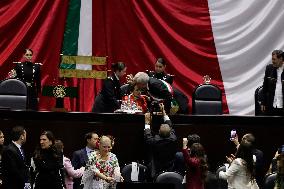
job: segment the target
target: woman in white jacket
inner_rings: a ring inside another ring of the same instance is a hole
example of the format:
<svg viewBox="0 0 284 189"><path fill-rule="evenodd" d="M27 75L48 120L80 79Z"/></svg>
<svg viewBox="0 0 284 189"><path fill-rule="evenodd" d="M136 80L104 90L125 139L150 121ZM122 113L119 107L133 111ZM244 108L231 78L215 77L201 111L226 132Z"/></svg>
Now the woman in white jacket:
<svg viewBox="0 0 284 189"><path fill-rule="evenodd" d="M219 174L219 178L224 179L226 179L228 183L228 189L257 189L259 188L255 180L254 161L253 159L252 148L251 144L248 142L241 142L241 143L236 153L235 158L232 162L228 169L227 168L226 172L222 171Z"/></svg>

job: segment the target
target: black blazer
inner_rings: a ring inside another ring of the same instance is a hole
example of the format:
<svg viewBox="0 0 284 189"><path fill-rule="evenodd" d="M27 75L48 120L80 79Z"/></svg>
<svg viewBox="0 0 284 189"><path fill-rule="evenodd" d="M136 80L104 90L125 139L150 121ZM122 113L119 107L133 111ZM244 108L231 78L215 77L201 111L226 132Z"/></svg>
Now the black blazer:
<svg viewBox="0 0 284 189"><path fill-rule="evenodd" d="M275 93L277 78L277 68L275 67L271 64L270 64L266 66L266 67L264 79L263 86L263 90L264 100L262 104L268 109L268 112L273 106L273 102ZM284 87L283 84L284 80L284 76L283 71L281 75L282 89L282 94L284 94ZM283 101L284 99L284 95L283 96Z"/></svg>
<svg viewBox="0 0 284 189"><path fill-rule="evenodd" d="M85 167L87 163L88 159L86 148L85 148L78 150L73 153L72 162L72 164L75 170L81 168L83 166ZM75 178L74 177L73 182L74 180L73 189L78 189L82 188L81 183L81 178Z"/></svg>
<svg viewBox="0 0 284 189"><path fill-rule="evenodd" d="M120 100L122 99L121 94L120 83L119 81L114 74L106 79L105 78L102 89L95 99L95 102L93 108L93 112L102 113L112 113L115 111L113 110L119 109L119 104L118 100Z"/></svg>
<svg viewBox="0 0 284 189"><path fill-rule="evenodd" d="M20 151L15 144L12 143L5 147L2 154L2 168L3 184L3 188L6 189L23 189L25 184L25 183L29 181L29 170L27 165L26 164Z"/></svg>
<svg viewBox="0 0 284 189"><path fill-rule="evenodd" d="M153 135L151 130L149 129L145 129L144 133L144 137L146 144L150 146L151 151L151 155L152 159L150 167L151 171L151 175L152 177L156 176L159 172L164 171L172 171L174 162L175 155L177 151L177 138L175 132L175 131L172 127L172 121L168 120L164 122L169 125L170 125L171 129L170 136L166 138L164 138L159 135Z"/></svg>

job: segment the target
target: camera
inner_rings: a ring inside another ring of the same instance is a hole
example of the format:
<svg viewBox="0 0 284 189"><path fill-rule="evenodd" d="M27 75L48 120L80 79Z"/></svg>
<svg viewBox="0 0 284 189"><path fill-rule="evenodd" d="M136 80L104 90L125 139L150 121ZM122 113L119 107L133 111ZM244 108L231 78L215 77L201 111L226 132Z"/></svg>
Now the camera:
<svg viewBox="0 0 284 189"><path fill-rule="evenodd" d="M161 110L160 111L159 101L152 101L150 105L150 111L151 113L156 112L160 112Z"/></svg>

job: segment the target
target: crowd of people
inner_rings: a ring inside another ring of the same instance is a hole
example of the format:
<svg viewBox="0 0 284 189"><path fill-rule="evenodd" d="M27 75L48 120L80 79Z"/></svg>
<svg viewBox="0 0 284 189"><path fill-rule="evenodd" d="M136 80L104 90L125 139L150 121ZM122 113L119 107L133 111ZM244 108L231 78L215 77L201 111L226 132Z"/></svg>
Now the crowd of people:
<svg viewBox="0 0 284 189"><path fill-rule="evenodd" d="M35 149L31 159L27 159L23 148L29 136L24 127L20 126L16 126L12 128L10 135L11 142L4 146L4 133L0 130L0 183L2 188L13 189L27 188L42 189L48 188L61 189L108 189L115 188L117 182L124 182L120 169L119 159L112 151L114 144L114 137L109 135L104 135L100 136L94 132L85 133L85 140L86 146L74 152L70 159L64 155L64 146L63 141L56 139L51 131L43 131L39 137L39 143ZM162 117L161 123L158 132L154 132L152 125L152 114L148 113L145 114L145 120L144 139L147 150L147 155L145 155L145 164L147 167L147 182L154 182L158 175L164 172L176 172L185 177L184 181L187 189L205 189L208 178L213 176L209 169L208 158L206 154L206 150L201 143L201 138L196 134L191 134L186 138L182 138L182 146L178 146L179 142L175 132L175 127L166 112L164 105L160 102L159 106ZM282 173L284 169L283 165L284 147L277 151L272 161L271 170L265 170L263 152L255 147L255 138L252 133L247 133L239 140L237 133L231 140L236 147L236 153L226 156L227 162L226 169L217 173L214 177L226 180L229 189L254 189L263 188L266 172L277 172L280 181L276 184L281 185L283 180Z"/></svg>

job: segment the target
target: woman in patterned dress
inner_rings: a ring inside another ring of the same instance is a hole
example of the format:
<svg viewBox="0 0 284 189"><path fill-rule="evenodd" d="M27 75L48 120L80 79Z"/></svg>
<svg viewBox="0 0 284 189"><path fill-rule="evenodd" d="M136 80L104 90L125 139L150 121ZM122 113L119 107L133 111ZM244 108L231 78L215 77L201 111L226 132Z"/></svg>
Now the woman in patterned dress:
<svg viewBox="0 0 284 189"><path fill-rule="evenodd" d="M118 160L115 154L111 153L110 150L112 149L111 140L110 138L106 136L102 136L100 140L99 150L94 152L90 154L86 168L82 178L82 184L84 185L84 189L111 189L115 188L115 183L118 182L122 181L123 179L120 174L120 169L119 165Z"/></svg>

